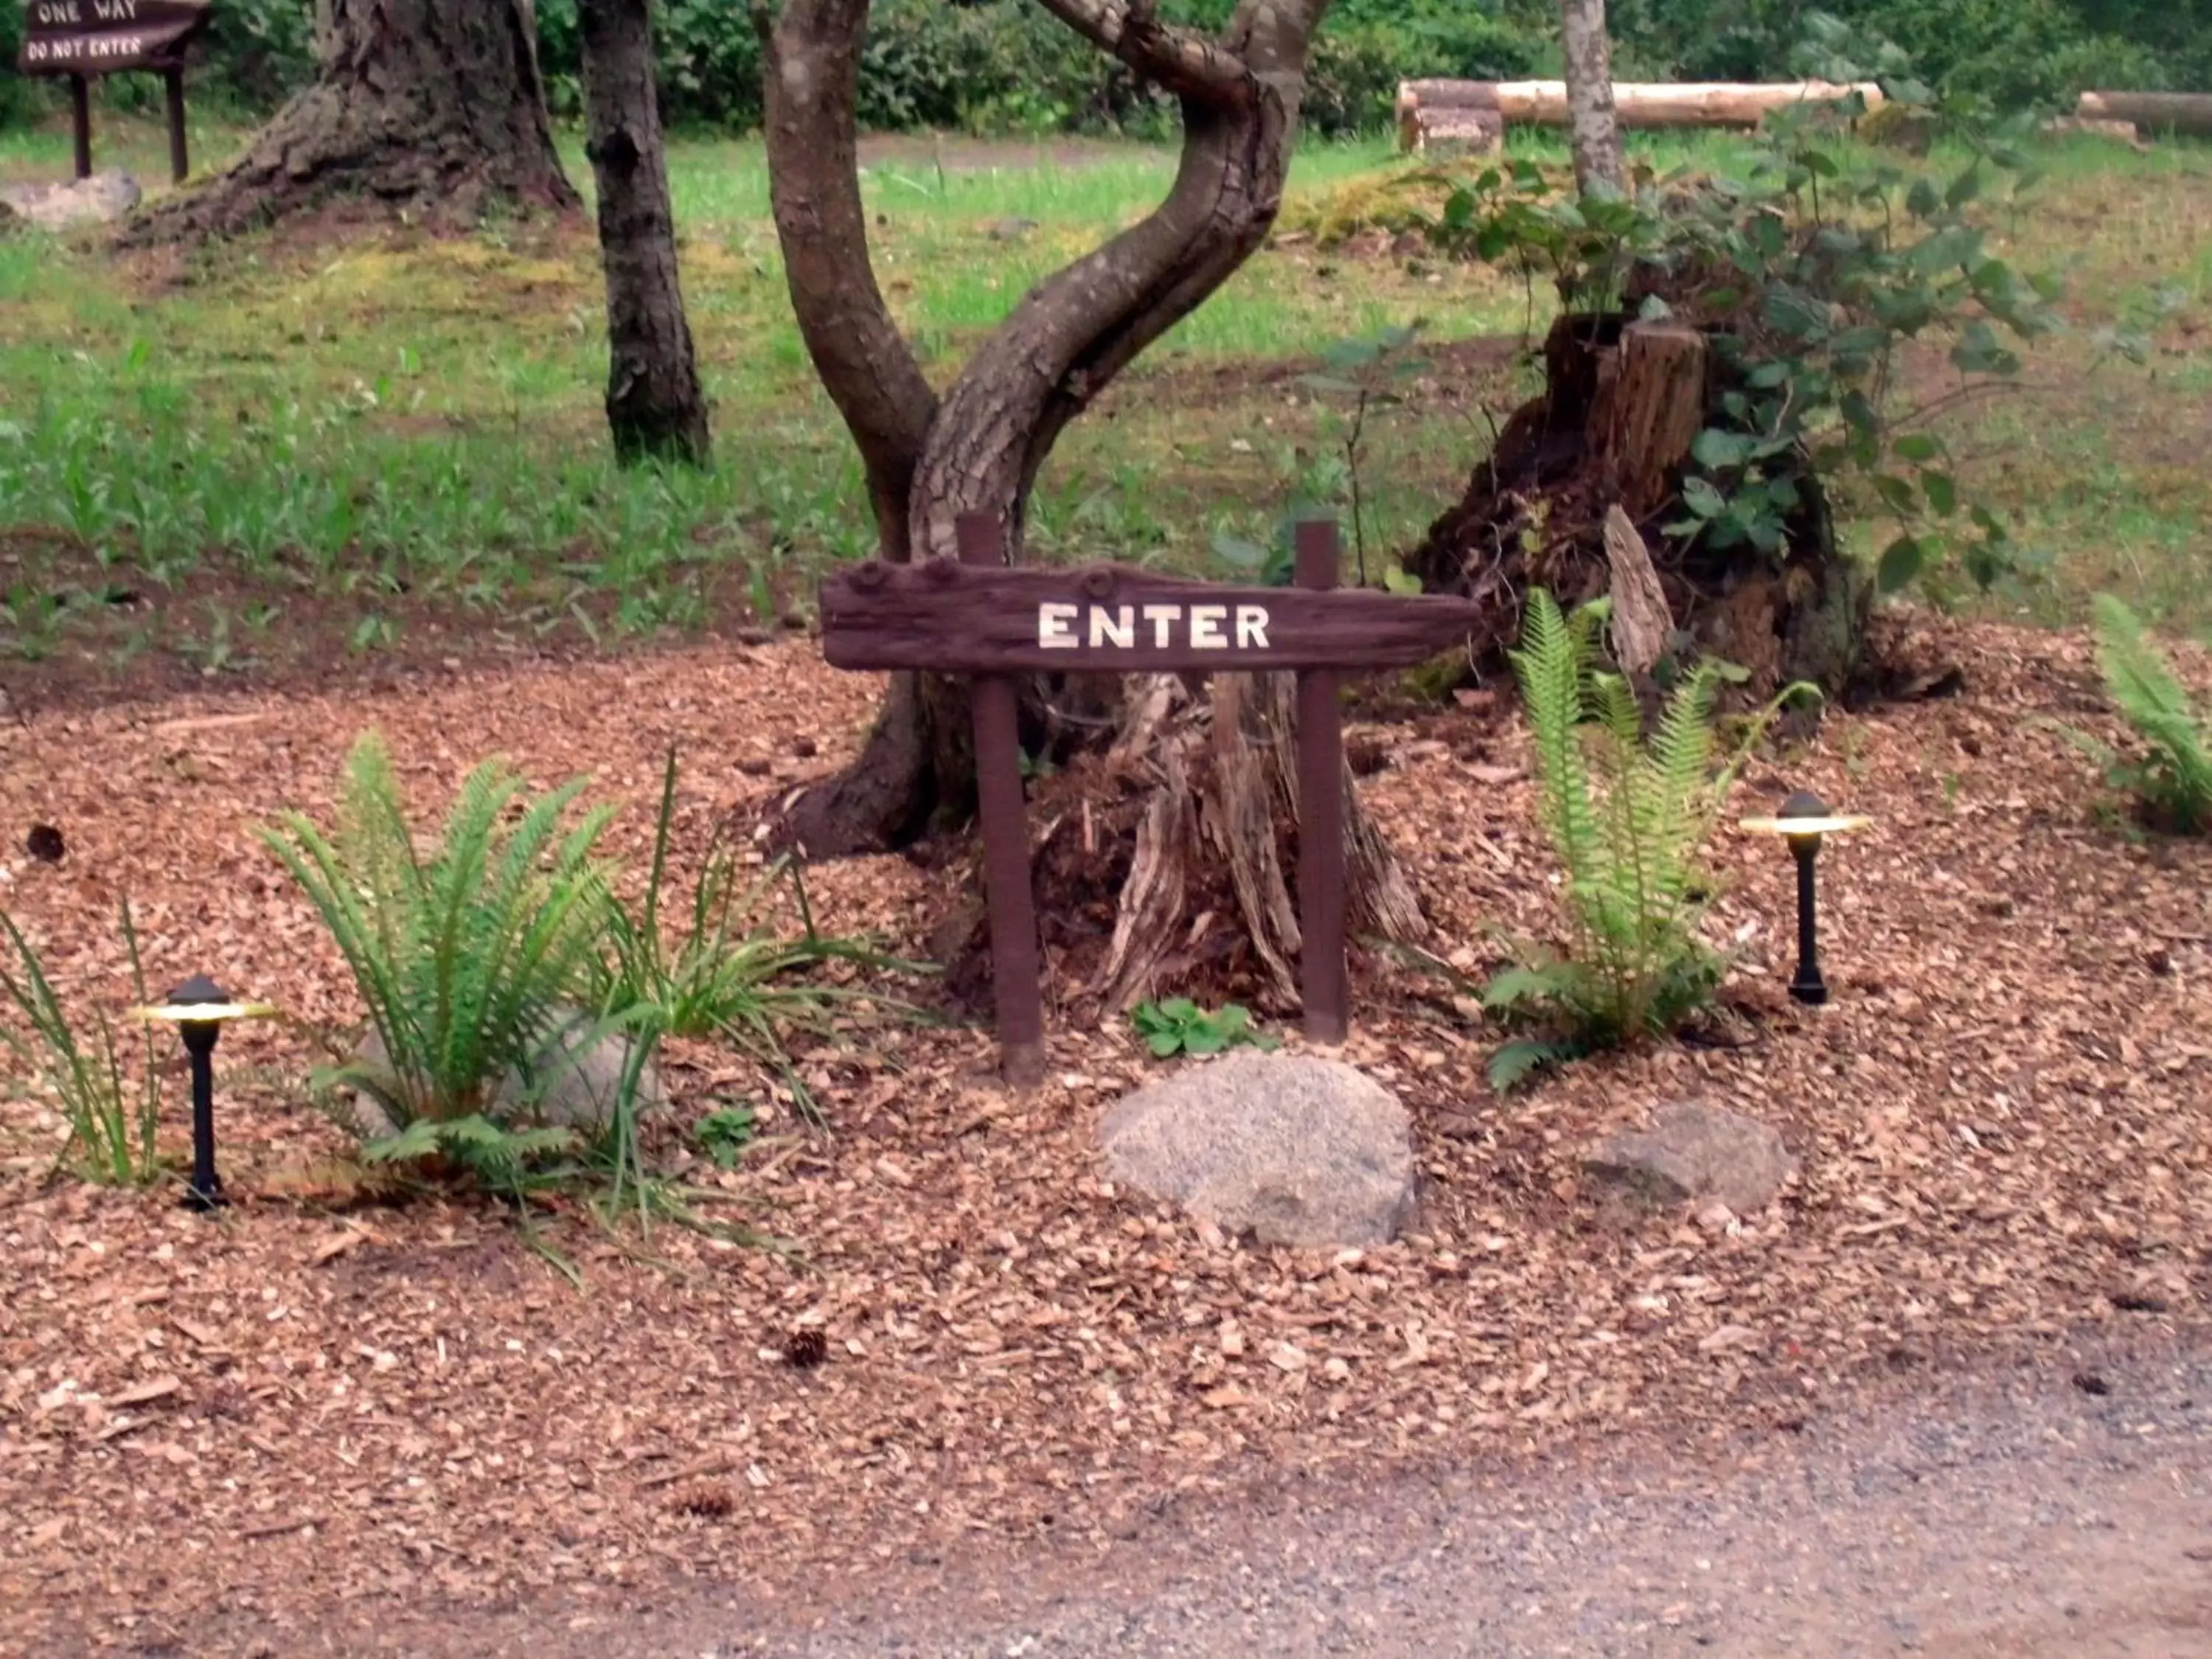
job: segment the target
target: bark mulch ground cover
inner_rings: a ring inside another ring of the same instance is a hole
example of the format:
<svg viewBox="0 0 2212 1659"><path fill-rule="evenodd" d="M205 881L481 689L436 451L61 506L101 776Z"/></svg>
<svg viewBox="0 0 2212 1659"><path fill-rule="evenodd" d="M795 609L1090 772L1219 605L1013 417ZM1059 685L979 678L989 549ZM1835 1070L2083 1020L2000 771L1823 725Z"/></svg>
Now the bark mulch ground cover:
<svg viewBox="0 0 2212 1659"><path fill-rule="evenodd" d="M669 1057L679 1123L737 1092L767 1104L763 1135L704 1206L781 1241L753 1249L663 1224L646 1237L554 1213L538 1225L582 1274L574 1288L489 1204L369 1200L296 1080L313 1057L289 1026L233 1027L217 1055L228 1212L204 1220L155 1194L110 1194L49 1176L58 1124L28 1100L0 1108L0 1651L285 1652L325 1624L544 1603L613 1620L679 1580L827 1600L860 1575L989 1547L1124 1536L1162 1509L1298 1471L1505 1455L1626 1437L1784 1431L1966 1354L2106 1327L2195 1327L2212 1273L2212 847L2138 838L2100 812L2089 764L2037 715L2114 734L2081 639L1918 619L1911 648L1964 671L1958 696L1829 718L1814 744L1754 766L1735 805L1764 811L1799 786L1875 822L1823 855L1830 1007L1790 1004L1791 868L1775 843L1723 832L1713 927L1741 948L1725 1012L1699 1038L1583 1064L1503 1101L1482 1083L1489 1035L1445 983L1375 959L1359 963L1351 1058L1409 1102L1427 1184L1415 1231L1390 1248L1334 1255L1256 1250L1111 1188L1091 1150L1099 1112L1156 1068L1125 1028L1054 1029L1048 1086L1017 1099L990 1085L988 1035L968 1024L865 1026L803 1060L835 1130L816 1137L733 1055L695 1044ZM57 708L0 726L0 897L82 1006L129 1001L114 908L128 894L156 989L199 970L310 1022L357 1020L350 988L307 908L249 832L286 805L326 815L343 750L378 724L426 815L485 754L510 754L540 787L582 771L624 806L616 846L642 864L665 744L683 745L678 845L688 876L719 823L855 750L875 688L795 643L535 670L460 672L385 689ZM1477 975L1503 956L1491 931L1541 932L1553 899L1517 715L1478 694L1470 706L1372 728L1387 763L1361 786L1419 877L1443 951ZM1780 1125L1802 1153L1802 1175L1766 1214L1642 1210L1590 1188L1577 1155L1596 1133L1683 1097L1736 1107ZM817 868L808 888L823 924L918 951L960 863L887 858ZM18 851L33 823L64 832L58 865ZM165 1051L179 1142L183 1073Z"/></svg>

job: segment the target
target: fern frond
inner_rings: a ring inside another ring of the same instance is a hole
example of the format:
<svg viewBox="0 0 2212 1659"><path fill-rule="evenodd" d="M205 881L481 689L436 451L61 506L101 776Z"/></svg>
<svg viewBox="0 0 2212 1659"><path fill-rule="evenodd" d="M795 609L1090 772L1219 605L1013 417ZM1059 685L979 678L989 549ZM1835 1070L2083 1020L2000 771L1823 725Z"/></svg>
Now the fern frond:
<svg viewBox="0 0 2212 1659"><path fill-rule="evenodd" d="M2148 805L2185 833L2212 825L2212 738L2170 665L2151 643L2140 621L2124 604L2110 594L2099 594L2092 600L2098 659L2109 692L2125 721L2154 752L2151 767L2136 777L2136 786Z"/></svg>

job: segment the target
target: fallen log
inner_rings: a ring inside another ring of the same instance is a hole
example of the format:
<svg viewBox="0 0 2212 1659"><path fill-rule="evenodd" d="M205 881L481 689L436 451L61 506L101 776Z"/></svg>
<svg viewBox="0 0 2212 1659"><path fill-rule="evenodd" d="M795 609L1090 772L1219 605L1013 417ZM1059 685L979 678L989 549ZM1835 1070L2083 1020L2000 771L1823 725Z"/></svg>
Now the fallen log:
<svg viewBox="0 0 2212 1659"><path fill-rule="evenodd" d="M1871 83L1847 85L1816 81L1778 83L1614 83L1614 100L1620 125L1632 128L1753 127L1771 112L1800 104L1832 101L1857 92L1870 110L1884 102L1880 88ZM1413 149L1423 112L1444 108L1497 111L1504 124L1565 125L1569 120L1565 84L1560 81L1496 82L1415 79L1401 82L1396 104L1401 149Z"/></svg>
<svg viewBox="0 0 2212 1659"><path fill-rule="evenodd" d="M2130 122L2140 131L2166 130L2190 136L2212 136L2212 94L2115 91L2084 91L2077 100L2076 117L2086 121Z"/></svg>

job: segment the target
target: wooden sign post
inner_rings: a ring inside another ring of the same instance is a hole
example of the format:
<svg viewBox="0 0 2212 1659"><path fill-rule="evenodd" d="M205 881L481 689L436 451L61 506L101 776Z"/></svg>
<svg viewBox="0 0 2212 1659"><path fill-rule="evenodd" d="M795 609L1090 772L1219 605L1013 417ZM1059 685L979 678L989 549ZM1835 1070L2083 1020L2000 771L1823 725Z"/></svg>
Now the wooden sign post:
<svg viewBox="0 0 2212 1659"><path fill-rule="evenodd" d="M94 76L121 71L146 70L161 75L167 94L170 157L173 179L180 183L189 173L182 56L184 46L211 21L211 0L29 0L18 68L27 75L65 76L70 78L73 118L76 177L85 179L92 173L90 81Z"/></svg>
<svg viewBox="0 0 2212 1659"><path fill-rule="evenodd" d="M1298 902L1304 1030L1316 1042L1340 1043L1348 1033L1344 777L1339 689L1340 674L1415 665L1465 640L1478 621L1472 601L1338 589L1341 538L1331 520L1298 525L1293 588L1231 586L1108 564L1071 569L1006 565L1002 527L991 517L963 514L956 526L960 557L899 565L871 560L826 579L819 592L823 654L832 666L851 670L923 671L972 677L978 798L1003 1076L1012 1087L1035 1086L1045 1074L1041 970L1016 722L1017 677L1028 672L1247 672L1290 669L1297 674Z"/></svg>

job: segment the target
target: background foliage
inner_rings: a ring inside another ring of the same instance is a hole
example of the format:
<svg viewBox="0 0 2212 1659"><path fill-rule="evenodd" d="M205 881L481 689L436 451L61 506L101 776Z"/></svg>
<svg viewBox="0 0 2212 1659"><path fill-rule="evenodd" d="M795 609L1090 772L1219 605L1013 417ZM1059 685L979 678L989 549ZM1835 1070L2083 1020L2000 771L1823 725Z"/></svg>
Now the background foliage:
<svg viewBox="0 0 2212 1659"><path fill-rule="evenodd" d="M863 70L860 116L868 127L993 132L1160 129L1173 114L1029 0L877 0ZM2083 86L2200 88L2212 83L2212 0L1819 0L1819 8L1895 42L1947 97L1983 98L2002 108L2068 101ZM1324 28L1309 88L1309 120L1325 134L1373 128L1383 121L1400 77L1431 75L1506 78L1556 71L1556 6L1548 0L1335 0ZM1617 71L1626 77L1763 79L1792 74L1815 0L1613 0ZM759 45L746 6L725 0L662 0L657 10L665 114L673 126L746 129L760 119ZM217 9L203 77L216 97L250 114L270 107L312 70L312 0L226 0ZM557 112L574 114L579 97L575 0L538 0L543 60ZM0 124L27 118L49 102L51 90L0 79ZM1233 0L1168 0L1165 10L1194 24L1218 25ZM14 63L22 8L0 3L0 58ZM132 103L151 95L147 77L123 76L107 83L108 96Z"/></svg>

